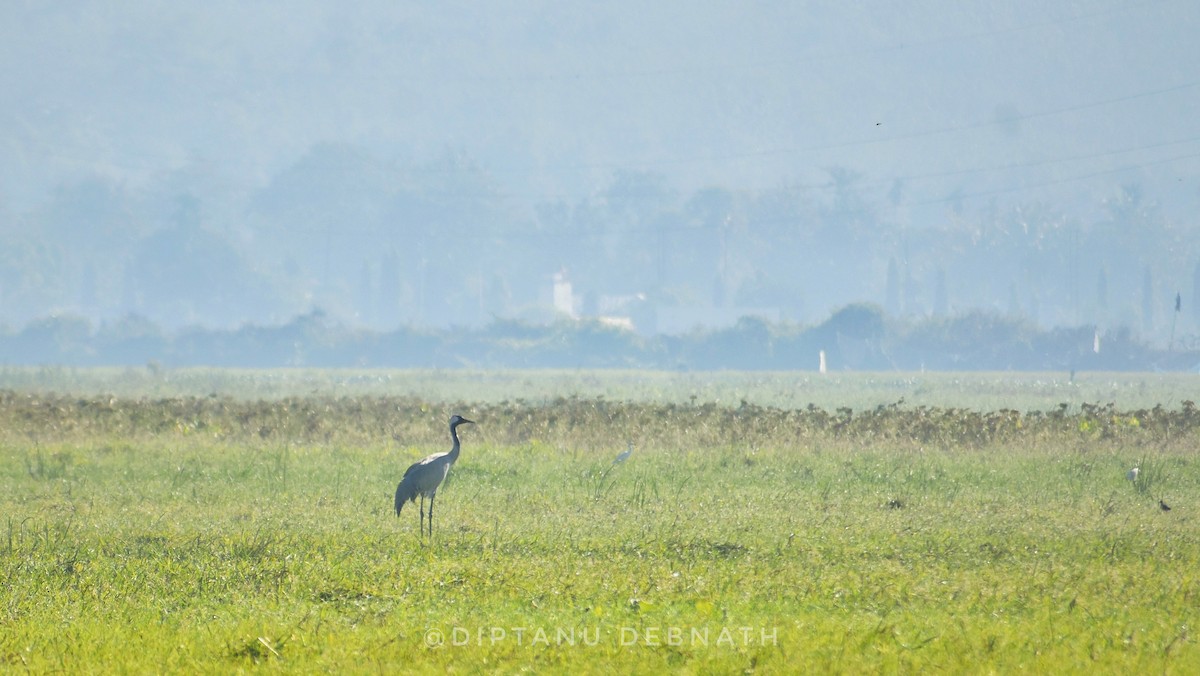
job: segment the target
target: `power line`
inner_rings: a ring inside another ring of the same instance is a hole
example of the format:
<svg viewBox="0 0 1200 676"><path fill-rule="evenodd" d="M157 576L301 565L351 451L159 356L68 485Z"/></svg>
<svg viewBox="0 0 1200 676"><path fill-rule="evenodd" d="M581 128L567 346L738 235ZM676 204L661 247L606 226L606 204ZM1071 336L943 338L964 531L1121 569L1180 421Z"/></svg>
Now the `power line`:
<svg viewBox="0 0 1200 676"><path fill-rule="evenodd" d="M1200 86L1200 80L1176 85L1042 111L1010 117L1000 120L991 120L931 129L879 138L816 144L766 150L703 156L681 157L668 159L598 163L554 167L555 170L593 170L638 167L671 166L717 162L781 155L789 155L876 145L880 145L1007 124L1020 121L1047 117L1085 110L1192 89ZM533 173L546 170L539 168L518 169L497 170L497 173Z"/></svg>
<svg viewBox="0 0 1200 676"><path fill-rule="evenodd" d="M1033 190L1055 185L1080 181L1095 177L1120 173L1191 159L1200 158L1200 152L1182 155L1110 169L1100 170L1074 176L1038 182L1030 185L1014 186L959 194L951 197L922 201L911 203L906 206L917 206L951 202L960 200L1014 192Z"/></svg>
<svg viewBox="0 0 1200 676"><path fill-rule="evenodd" d="M855 185L884 186L898 182L903 183L991 172L1007 171L1052 165L1141 152L1158 148L1177 147L1200 141L1200 135L1187 138L1097 152L1059 157L1042 158L1028 161L960 169L891 176L884 178L868 178L860 181ZM566 196L559 194L506 193L506 197L536 203L543 203L565 200ZM834 187L827 180L816 183L788 183L787 188L803 190L829 190Z"/></svg>
<svg viewBox="0 0 1200 676"><path fill-rule="evenodd" d="M1083 22L1113 15L1150 9L1157 5L1171 4L1176 0L1152 0L1138 4L1118 3L1113 6L1091 12L987 30L982 30L893 43L864 49L840 50L797 58L784 58L732 63L717 63L693 64L667 67L584 71L564 71L542 74L437 76L439 82L461 82L507 84L531 82L622 80L662 76L705 75L721 72L742 72L794 68L798 65L846 60L852 57L881 55L901 51L958 42L973 41ZM399 78L398 81L430 81L433 76L425 78Z"/></svg>

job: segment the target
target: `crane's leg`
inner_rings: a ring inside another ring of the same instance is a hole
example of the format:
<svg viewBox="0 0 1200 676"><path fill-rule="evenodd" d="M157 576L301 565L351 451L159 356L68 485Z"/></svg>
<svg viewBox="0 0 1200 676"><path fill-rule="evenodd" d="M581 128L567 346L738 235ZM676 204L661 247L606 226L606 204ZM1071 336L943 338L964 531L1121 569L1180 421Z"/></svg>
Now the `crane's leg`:
<svg viewBox="0 0 1200 676"><path fill-rule="evenodd" d="M420 517L419 534L423 536L424 534L424 523L425 519L424 500L424 496L422 493L420 496Z"/></svg>
<svg viewBox="0 0 1200 676"><path fill-rule="evenodd" d="M429 516L429 535L432 539L433 521L433 506L436 493L431 495L431 500Z"/></svg>

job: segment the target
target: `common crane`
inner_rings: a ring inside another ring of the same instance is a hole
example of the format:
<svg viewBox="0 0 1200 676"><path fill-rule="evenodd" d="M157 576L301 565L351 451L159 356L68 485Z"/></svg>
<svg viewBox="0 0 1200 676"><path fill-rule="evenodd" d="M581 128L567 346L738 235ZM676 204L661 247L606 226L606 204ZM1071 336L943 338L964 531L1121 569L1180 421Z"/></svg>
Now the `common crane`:
<svg viewBox="0 0 1200 676"><path fill-rule="evenodd" d="M627 460L631 455L634 449L632 442L630 441L626 450L622 452L613 460L612 464L615 465L620 464Z"/></svg>
<svg viewBox="0 0 1200 676"><path fill-rule="evenodd" d="M431 455L411 465L406 472L395 493L395 511L398 518L405 502L416 501L420 497L421 531L424 535L424 499L427 494L430 500L429 519L429 534L432 538L433 520L433 508L436 492L460 454L460 443L457 433L457 427L462 424L472 424L474 422L456 414L450 418L449 425L453 445L450 451Z"/></svg>

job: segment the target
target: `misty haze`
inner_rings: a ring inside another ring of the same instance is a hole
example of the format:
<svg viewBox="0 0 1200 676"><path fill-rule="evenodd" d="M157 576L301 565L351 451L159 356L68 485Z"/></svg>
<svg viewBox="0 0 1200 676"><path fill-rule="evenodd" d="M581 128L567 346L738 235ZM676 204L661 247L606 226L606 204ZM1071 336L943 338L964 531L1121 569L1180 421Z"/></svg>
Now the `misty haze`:
<svg viewBox="0 0 1200 676"><path fill-rule="evenodd" d="M1200 6L1182 1L1124 3L8 3L0 11L0 332L10 339L6 361L20 360L19 346L94 337L123 342L123 357L136 364L158 354L137 348L139 338L246 328L320 325L383 334L444 336L446 332L504 333L579 320L623 341L730 330L742 338L757 331L797 334L843 322L769 366L816 368L818 348L838 352L838 337L875 341L883 321L909 344L969 317L974 339L1020 328L1058 337L1046 350L1101 354L1101 343L1195 350L1200 327ZM841 341L841 364L880 367L926 365L935 355L854 359L855 348ZM695 347L689 365L739 366L736 361L704 360ZM1023 364L1010 356L981 364L990 368ZM1074 368L1073 356L1035 365ZM684 359L639 357L669 367Z"/></svg>
<svg viewBox="0 0 1200 676"><path fill-rule="evenodd" d="M0 673L429 673L1200 674L1200 3L1195 0L830 0L475 2L412 0L0 0L0 616Z"/></svg>

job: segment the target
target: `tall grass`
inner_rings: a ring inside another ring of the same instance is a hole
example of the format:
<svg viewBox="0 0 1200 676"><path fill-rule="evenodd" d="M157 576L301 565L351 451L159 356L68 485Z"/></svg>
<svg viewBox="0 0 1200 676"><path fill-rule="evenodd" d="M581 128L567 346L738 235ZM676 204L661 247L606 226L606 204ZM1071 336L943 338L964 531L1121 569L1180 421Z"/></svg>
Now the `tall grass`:
<svg viewBox="0 0 1200 676"><path fill-rule="evenodd" d="M1123 409L1150 408L1158 404L1174 409L1187 399L1195 400L1199 377L1185 373L979 373L841 372L822 375L814 372L678 372L631 370L567 370L295 369L165 368L155 364L142 368L0 367L0 389L29 393L59 392L85 396L112 395L124 398L204 397L214 393L241 400L273 400L319 396L335 397L406 396L436 403L467 401L490 404L519 400L539 404L565 397L658 403L715 403L728 407L743 401L756 405L798 410L812 404L825 409L848 407L860 410L903 400L908 406L929 406L941 408L1051 410L1064 403L1076 408L1083 403L1113 403Z"/></svg>

